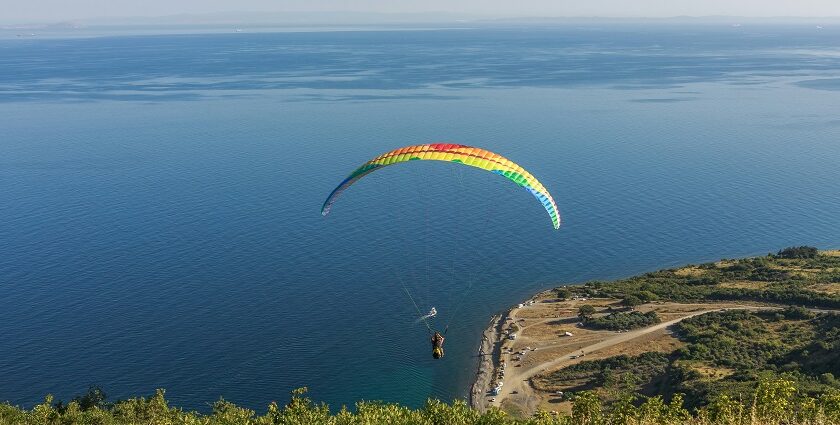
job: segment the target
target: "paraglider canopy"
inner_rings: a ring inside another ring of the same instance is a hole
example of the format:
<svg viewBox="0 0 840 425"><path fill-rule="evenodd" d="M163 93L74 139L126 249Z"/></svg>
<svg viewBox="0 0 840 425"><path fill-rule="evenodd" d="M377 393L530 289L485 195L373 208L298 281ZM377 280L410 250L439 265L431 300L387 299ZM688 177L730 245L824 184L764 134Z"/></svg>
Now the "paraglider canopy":
<svg viewBox="0 0 840 425"><path fill-rule="evenodd" d="M484 149L459 144L443 143L435 143L409 146L393 150L382 154L363 164L355 170L333 190L324 203L321 212L324 217L328 214L339 196L354 183L369 173L386 166L416 160L431 160L451 162L475 167L493 172L506 178L527 190L541 203L547 212L555 229L559 229L561 219L555 202L545 187L532 175L517 164L498 154Z"/></svg>

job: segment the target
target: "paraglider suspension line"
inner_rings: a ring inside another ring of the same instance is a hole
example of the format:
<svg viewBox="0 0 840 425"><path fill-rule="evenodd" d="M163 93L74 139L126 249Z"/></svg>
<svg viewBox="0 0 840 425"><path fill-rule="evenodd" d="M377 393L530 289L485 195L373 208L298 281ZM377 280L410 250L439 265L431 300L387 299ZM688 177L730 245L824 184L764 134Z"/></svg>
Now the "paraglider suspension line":
<svg viewBox="0 0 840 425"><path fill-rule="evenodd" d="M448 330L449 326L454 318L456 317L462 306L466 298L470 291L472 284L472 278L470 278L467 289L464 292L450 317L445 326L444 336Z"/></svg>
<svg viewBox="0 0 840 425"><path fill-rule="evenodd" d="M413 297L400 276L395 272L396 275L401 285L403 290L410 299L418 314L421 316L422 320L430 333L434 332L428 322L426 316L419 308Z"/></svg>

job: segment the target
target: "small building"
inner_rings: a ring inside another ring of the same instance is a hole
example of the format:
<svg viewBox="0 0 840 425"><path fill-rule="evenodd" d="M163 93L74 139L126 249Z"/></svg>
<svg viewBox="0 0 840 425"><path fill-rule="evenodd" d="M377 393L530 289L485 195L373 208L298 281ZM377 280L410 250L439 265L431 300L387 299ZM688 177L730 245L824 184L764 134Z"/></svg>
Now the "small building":
<svg viewBox="0 0 840 425"><path fill-rule="evenodd" d="M516 333L512 333L507 337L511 340L515 340L517 336Z"/></svg>

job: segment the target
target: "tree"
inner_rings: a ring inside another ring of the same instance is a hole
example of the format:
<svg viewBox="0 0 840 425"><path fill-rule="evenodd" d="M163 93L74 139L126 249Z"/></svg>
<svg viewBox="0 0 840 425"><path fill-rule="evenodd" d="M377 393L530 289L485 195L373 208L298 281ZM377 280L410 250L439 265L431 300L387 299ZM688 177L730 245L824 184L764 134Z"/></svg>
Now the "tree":
<svg viewBox="0 0 840 425"><path fill-rule="evenodd" d="M592 318L592 316L596 311L594 307L591 305L587 304L580 307L578 312L578 316L582 321L586 321Z"/></svg>
<svg viewBox="0 0 840 425"><path fill-rule="evenodd" d="M573 423L583 425L598 425L603 422L602 407L600 400L594 392L589 391L585 391L578 394L574 400L572 410L572 417Z"/></svg>
<svg viewBox="0 0 840 425"><path fill-rule="evenodd" d="M569 289L565 288L559 288L557 291L557 297L561 300L565 300L570 298L572 293Z"/></svg>
<svg viewBox="0 0 840 425"><path fill-rule="evenodd" d="M800 246L796 247L790 247L783 249L778 252L776 256L779 258L794 259L803 259L816 258L818 254L817 248L808 246Z"/></svg>
<svg viewBox="0 0 840 425"><path fill-rule="evenodd" d="M633 295L629 295L623 299L621 303L623 306L628 308L632 310L637 306L638 306L644 303L643 302L639 297Z"/></svg>
<svg viewBox="0 0 840 425"><path fill-rule="evenodd" d="M94 408L103 409L106 405L107 396L105 393L99 386L90 386L87 393L81 396L77 396L72 400L79 404L79 408L84 411Z"/></svg>
<svg viewBox="0 0 840 425"><path fill-rule="evenodd" d="M650 291L644 290L645 291L641 291L637 294L640 299L644 302L650 302L658 300L660 298L656 294Z"/></svg>

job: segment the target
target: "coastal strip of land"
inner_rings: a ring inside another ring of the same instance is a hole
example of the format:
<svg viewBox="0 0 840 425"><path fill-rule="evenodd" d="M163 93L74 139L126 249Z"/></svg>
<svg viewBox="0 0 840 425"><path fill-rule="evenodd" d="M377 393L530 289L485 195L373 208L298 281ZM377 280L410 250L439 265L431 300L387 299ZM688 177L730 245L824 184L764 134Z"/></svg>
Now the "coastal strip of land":
<svg viewBox="0 0 840 425"><path fill-rule="evenodd" d="M493 373L497 366L496 362L499 357L499 336L502 332L501 325L504 321L505 315L496 315L491 318L490 323L483 333L481 343L478 354L479 358L479 362L478 369L475 380L471 387L469 399L471 406L475 407L482 400L484 395L490 390L490 385L493 380Z"/></svg>
<svg viewBox="0 0 840 425"><path fill-rule="evenodd" d="M752 367L785 358L762 353L762 347L780 347L793 355L800 351L820 354L809 357L810 367L814 374L833 370L834 353L821 348L831 344L813 339L835 325L830 317L840 310L840 251L820 251L811 247L791 247L766 256L716 262L664 270L612 282L597 282L547 290L493 318L483 333L478 371L470 392L470 405L481 412L495 406L514 416L527 417L538 411L569 413L574 392L599 389L599 375L587 375L587 370L610 372L610 363L638 374L649 386L678 384L687 378L699 386L720 381L719 389L742 382L727 379L737 371L728 365L740 362ZM741 344L736 351L717 351L713 357L701 355L709 347L698 341L697 329L706 329L720 325L721 344ZM640 359L653 359L668 370L681 370L689 375L655 373L635 363ZM805 379L820 379L826 389L834 385L833 374L824 374ZM767 364L767 370L798 368L798 363ZM704 393L694 394L698 404L705 400ZM750 352L753 357L745 358L743 352Z"/></svg>
<svg viewBox="0 0 840 425"><path fill-rule="evenodd" d="M579 325L578 309L585 304L605 308L621 300L583 298L564 301L553 299L548 293L542 293L500 315L495 316L484 332L480 353L481 358L476 379L470 391L470 404L474 408L484 412L491 405L526 417L538 410L551 410L555 394L542 394L529 384L532 377L585 360L595 360L623 353L639 353L653 348L672 349L679 344L669 333L668 328L685 319L713 311L736 309L760 310L779 307L733 303L706 303L692 304L662 303L639 306L636 311L654 311L667 320L651 326L624 332L582 329Z"/></svg>

